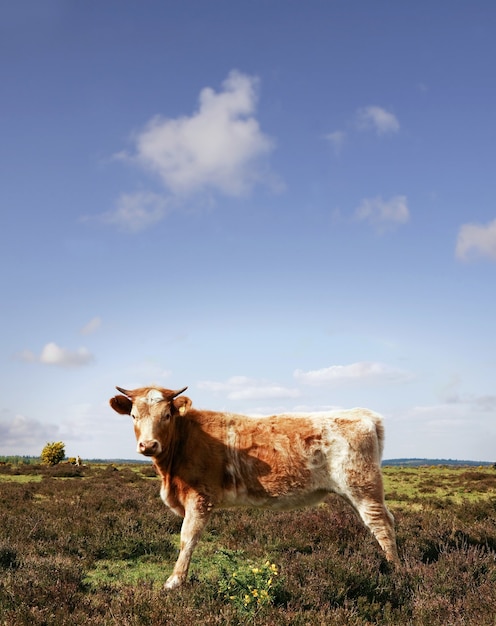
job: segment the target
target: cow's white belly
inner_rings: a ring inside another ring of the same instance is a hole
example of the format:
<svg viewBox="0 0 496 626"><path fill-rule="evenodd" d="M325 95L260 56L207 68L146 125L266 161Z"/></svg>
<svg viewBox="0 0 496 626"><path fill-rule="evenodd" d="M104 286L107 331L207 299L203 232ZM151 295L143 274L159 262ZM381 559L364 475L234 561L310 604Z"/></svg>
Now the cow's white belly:
<svg viewBox="0 0 496 626"><path fill-rule="evenodd" d="M324 489L318 489L310 491L292 493L276 496L271 496L268 494L253 494L239 487L236 489L225 489L222 500L217 503L217 508L252 507L276 510L290 510L315 505L324 499L330 490Z"/></svg>

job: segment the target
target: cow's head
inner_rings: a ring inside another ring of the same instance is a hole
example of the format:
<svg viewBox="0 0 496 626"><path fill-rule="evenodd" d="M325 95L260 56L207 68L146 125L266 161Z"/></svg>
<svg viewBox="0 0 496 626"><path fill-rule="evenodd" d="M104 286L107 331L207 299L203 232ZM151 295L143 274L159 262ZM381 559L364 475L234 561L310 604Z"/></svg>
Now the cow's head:
<svg viewBox="0 0 496 626"><path fill-rule="evenodd" d="M157 387L142 388L130 391L116 387L123 395L117 395L110 399L110 405L118 413L132 415L137 444L137 451L146 456L155 457L160 455L165 445L169 440L172 429L171 424L175 417L186 414L192 403L188 397L177 397L187 389L187 387L177 391L169 390Z"/></svg>

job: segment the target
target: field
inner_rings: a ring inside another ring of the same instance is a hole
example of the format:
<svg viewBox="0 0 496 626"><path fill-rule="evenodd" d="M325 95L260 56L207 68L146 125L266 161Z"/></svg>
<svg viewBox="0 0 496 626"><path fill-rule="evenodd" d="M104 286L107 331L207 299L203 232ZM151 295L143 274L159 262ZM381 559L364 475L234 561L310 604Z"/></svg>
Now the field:
<svg viewBox="0 0 496 626"><path fill-rule="evenodd" d="M496 625L496 470L491 468L422 467L418 468L384 468L388 504L396 518L401 567L395 571L387 565L378 546L347 505L332 495L318 508L288 513L237 510L215 513L194 555L188 584L176 592L165 592L162 588L176 559L181 520L169 513L159 499L159 482L150 466L102 465L45 467L0 465L0 626L39 625L175 625L194 626L202 624L319 625Z"/></svg>

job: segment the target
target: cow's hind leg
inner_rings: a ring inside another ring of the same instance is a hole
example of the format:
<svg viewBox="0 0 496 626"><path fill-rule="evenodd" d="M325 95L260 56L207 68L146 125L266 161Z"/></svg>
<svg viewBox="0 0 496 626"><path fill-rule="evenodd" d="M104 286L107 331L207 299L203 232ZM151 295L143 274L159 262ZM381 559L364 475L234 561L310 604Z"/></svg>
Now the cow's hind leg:
<svg viewBox="0 0 496 626"><path fill-rule="evenodd" d="M365 524L374 535L385 554L387 560L392 563L398 565L399 561L397 550L393 516L389 511L385 505L382 481L382 477L379 473L371 483L361 485L350 490L349 500Z"/></svg>
<svg viewBox="0 0 496 626"><path fill-rule="evenodd" d="M373 534L386 555L386 559L390 562L397 565L399 564L399 558L397 552L396 539L394 527L394 518L383 502L365 499L354 505L363 521Z"/></svg>

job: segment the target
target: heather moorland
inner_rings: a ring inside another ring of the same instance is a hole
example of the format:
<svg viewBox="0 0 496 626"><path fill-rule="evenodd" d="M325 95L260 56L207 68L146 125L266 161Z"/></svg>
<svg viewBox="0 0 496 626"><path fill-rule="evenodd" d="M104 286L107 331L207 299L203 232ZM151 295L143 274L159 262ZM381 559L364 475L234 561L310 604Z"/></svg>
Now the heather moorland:
<svg viewBox="0 0 496 626"><path fill-rule="evenodd" d="M159 482L150 466L91 464L81 467L62 464L52 467L8 463L0 467L0 624L7 626L34 625L162 625L191 626L195 624L332 625L494 625L496 612L496 470L490 467L388 467L384 469L387 501L396 518L401 567L396 570L389 567L371 535L365 530L348 505L332 495L320 507L291 512L240 510L216 512L195 552L187 585L173 593L162 590L177 555L181 520L169 512L159 500Z"/></svg>

